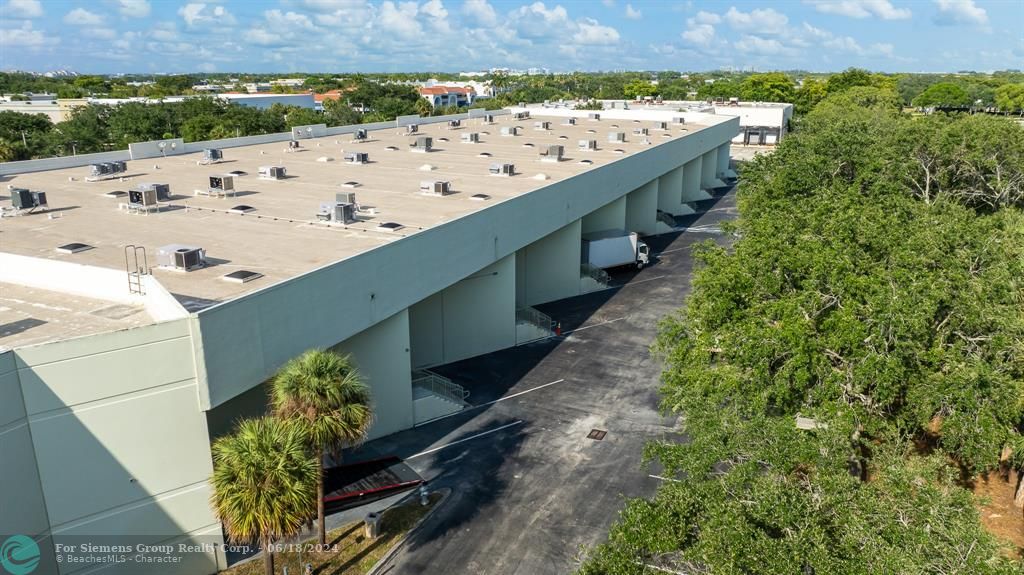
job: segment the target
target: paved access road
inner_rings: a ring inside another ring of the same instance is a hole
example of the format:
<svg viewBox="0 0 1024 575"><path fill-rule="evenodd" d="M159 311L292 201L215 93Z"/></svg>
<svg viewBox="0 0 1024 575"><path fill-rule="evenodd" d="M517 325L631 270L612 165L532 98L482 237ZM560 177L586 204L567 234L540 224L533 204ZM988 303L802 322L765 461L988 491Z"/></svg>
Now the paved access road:
<svg viewBox="0 0 1024 575"><path fill-rule="evenodd" d="M403 458L435 487L451 487L452 495L384 569L384 573L539 575L572 573L579 564L581 549L602 542L627 497L652 495L658 484L657 471L641 464L641 449L650 439L677 437L675 416L664 417L658 409L659 363L648 354L658 320L683 304L693 265L689 247L708 238L725 241L716 224L735 215L734 192L702 203L705 213L680 219L685 231L645 239L657 258L645 270L613 276L623 286L538 307L563 324L564 336L498 352L434 369L472 391L469 401L476 406L454 416L368 443L350 458L392 453ZM607 431L603 440L587 439L592 428Z"/></svg>

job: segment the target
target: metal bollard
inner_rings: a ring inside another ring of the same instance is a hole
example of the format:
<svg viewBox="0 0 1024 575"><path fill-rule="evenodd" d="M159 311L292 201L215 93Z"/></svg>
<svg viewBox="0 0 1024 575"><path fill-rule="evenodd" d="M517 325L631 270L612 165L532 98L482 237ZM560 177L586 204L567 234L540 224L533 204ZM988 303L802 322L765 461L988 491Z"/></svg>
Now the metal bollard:
<svg viewBox="0 0 1024 575"><path fill-rule="evenodd" d="M364 532L366 537L371 540L376 539L380 534L380 514L376 512L372 512L367 514L364 520Z"/></svg>

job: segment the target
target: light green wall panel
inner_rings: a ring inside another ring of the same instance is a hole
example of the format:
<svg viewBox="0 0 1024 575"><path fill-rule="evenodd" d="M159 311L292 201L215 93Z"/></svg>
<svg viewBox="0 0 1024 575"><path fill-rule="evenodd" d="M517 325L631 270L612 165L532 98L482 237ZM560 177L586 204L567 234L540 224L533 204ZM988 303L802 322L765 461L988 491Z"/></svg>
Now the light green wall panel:
<svg viewBox="0 0 1024 575"><path fill-rule="evenodd" d="M527 246L516 259L517 295L521 305L529 306L552 301L580 294L581 223L579 219L568 225Z"/></svg>
<svg viewBox="0 0 1024 575"><path fill-rule="evenodd" d="M43 534L49 527L43 496L40 484L29 426L23 420L0 429L0 534L21 534L36 536ZM65 468L65 473L74 476L73 470Z"/></svg>
<svg viewBox="0 0 1024 575"><path fill-rule="evenodd" d="M27 416L24 405L13 352L8 350L7 352L0 352L0 433L8 425Z"/></svg>
<svg viewBox="0 0 1024 575"><path fill-rule="evenodd" d="M369 435L371 439L413 427L409 325L408 312L404 310L333 347L337 351L350 354L371 391L374 406L375 420Z"/></svg>
<svg viewBox="0 0 1024 575"><path fill-rule="evenodd" d="M682 215L694 212L688 206L684 206L682 201L683 193L683 167L682 166L670 171L660 177L658 184L658 209L673 215Z"/></svg>
<svg viewBox="0 0 1024 575"><path fill-rule="evenodd" d="M581 223L581 234L587 234L593 232L614 229L625 229L626 221L626 197L623 196L584 216Z"/></svg>
<svg viewBox="0 0 1024 575"><path fill-rule="evenodd" d="M701 170L701 187L705 189L711 189L723 186L724 184L717 176L718 158L717 147L704 153L702 157Z"/></svg>
<svg viewBox="0 0 1024 575"><path fill-rule="evenodd" d="M409 307L409 313L411 356L411 364L414 368L441 364L445 363L444 354L444 327L443 292L439 292Z"/></svg>
<svg viewBox="0 0 1024 575"><path fill-rule="evenodd" d="M703 191L701 186L702 158L698 157L686 163L683 168L683 202L692 202L710 198L711 196Z"/></svg>
<svg viewBox="0 0 1024 575"><path fill-rule="evenodd" d="M444 364L515 346L515 256L509 256L459 282L443 291Z"/></svg>
<svg viewBox="0 0 1024 575"><path fill-rule="evenodd" d="M657 224L658 187L659 180L656 178L630 193L626 198L626 230L637 232L641 236L654 234L658 231Z"/></svg>

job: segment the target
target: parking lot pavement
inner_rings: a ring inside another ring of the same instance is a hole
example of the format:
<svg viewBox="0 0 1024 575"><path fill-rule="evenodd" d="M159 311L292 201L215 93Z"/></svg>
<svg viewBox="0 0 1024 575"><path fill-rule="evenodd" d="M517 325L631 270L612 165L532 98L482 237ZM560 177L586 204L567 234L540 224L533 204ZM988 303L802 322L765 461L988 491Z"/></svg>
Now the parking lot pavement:
<svg viewBox="0 0 1024 575"><path fill-rule="evenodd" d="M640 451L648 441L659 439L678 440L676 417L663 415L658 408L660 363L648 354L660 318L681 306L688 290L693 264L689 247L706 239L725 242L716 224L735 215L733 191L701 205L707 212L678 220L683 231L647 238L654 260L648 268L614 275L615 287L537 307L561 323L564 335L433 369L470 390L472 407L458 414L366 444L348 457L399 455L435 487L452 487L452 496L420 529L382 572L391 573L539 575L570 573L577 567L584 548L601 542L628 497L652 495L659 482L657 468L644 468ZM592 429L606 432L602 439L587 438Z"/></svg>

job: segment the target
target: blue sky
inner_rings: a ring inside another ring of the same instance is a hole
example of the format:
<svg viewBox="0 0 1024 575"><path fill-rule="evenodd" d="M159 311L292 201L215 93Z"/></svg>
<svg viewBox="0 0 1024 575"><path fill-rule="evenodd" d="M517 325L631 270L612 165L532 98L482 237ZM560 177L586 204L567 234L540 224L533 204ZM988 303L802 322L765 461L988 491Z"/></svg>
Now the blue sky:
<svg viewBox="0 0 1024 575"><path fill-rule="evenodd" d="M554 71L636 69L710 70L725 67L762 70L799 68L818 71L839 70L854 66L885 71L943 71L1024 68L1024 0L791 0L783 2L718 1L572 0L553 1L449 0L390 1L368 0L0 0L0 68L38 71L69 69L84 73L240 71L452 71L507 67L547 67Z"/></svg>

